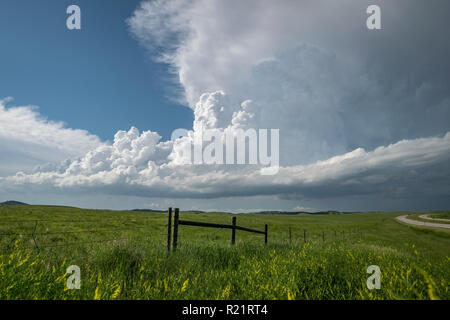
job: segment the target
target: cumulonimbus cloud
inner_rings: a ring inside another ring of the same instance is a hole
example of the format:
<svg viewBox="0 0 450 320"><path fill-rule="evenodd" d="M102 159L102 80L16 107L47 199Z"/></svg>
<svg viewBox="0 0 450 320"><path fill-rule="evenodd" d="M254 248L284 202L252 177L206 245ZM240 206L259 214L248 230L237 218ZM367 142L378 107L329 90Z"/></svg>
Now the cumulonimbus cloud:
<svg viewBox="0 0 450 320"><path fill-rule="evenodd" d="M255 116L244 124L258 128L279 128L283 165L305 164L348 152L359 147L370 149L408 139L440 135L450 130L446 119L450 118L450 64L446 58L450 51L450 43L442 33L450 27L450 22L441 11L449 7L447 2L440 0L429 6L418 0L412 0L406 8L395 2L377 1L382 7L383 29L376 32L366 29L367 7L374 1L356 1L352 0L284 1L256 0L243 1L175 0L144 1L129 20L130 30L153 57L169 63L183 88L188 105L197 113L198 100L206 92L225 91L228 101L222 104L225 108L214 115L219 127L223 126L245 101L251 100ZM411 17L429 15L435 18L411 21Z"/></svg>

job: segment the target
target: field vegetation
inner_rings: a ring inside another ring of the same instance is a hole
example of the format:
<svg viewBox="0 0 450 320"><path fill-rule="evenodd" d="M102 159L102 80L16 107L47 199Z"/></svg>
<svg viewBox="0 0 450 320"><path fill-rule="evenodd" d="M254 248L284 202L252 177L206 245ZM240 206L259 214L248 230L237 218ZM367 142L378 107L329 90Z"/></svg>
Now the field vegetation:
<svg viewBox="0 0 450 320"><path fill-rule="evenodd" d="M450 233L441 231L409 226L396 221L395 217L405 213L377 213L276 215L272 214L243 214L237 216L237 225L263 230L265 223L269 225L268 245L264 245L264 235L236 231L236 246L230 246L230 230L212 229L187 226L180 226L178 251L169 253L167 249L167 214L151 212L88 210L69 207L39 206L0 206L0 299L449 299L450 263ZM197 213L181 212L180 219L230 224L233 215L224 213ZM369 290L366 285L367 269L372 264L381 268L381 289ZM69 290L66 285L68 275L65 270L71 265L78 265L81 271L81 289ZM448 217L448 213L438 213L431 216Z"/></svg>

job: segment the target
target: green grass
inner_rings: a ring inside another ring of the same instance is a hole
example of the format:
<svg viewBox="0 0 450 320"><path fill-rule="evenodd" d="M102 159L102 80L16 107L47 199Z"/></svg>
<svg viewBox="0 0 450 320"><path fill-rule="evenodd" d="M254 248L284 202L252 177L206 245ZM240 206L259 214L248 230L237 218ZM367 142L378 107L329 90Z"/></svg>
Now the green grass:
<svg viewBox="0 0 450 320"><path fill-rule="evenodd" d="M166 245L167 237L167 215L163 213L93 210L65 207L35 206L0 207L0 293L0 299L435 299L449 299L450 261L450 233L408 226L396 221L395 217L404 213L368 213L313 215L237 215L237 225L263 230L265 224L269 224L269 245L264 245L264 236L240 231L236 231L236 246L230 246L230 230L180 226L178 252L168 254ZM231 214L217 213L182 213L180 219L231 224ZM81 290L66 289L66 267L77 264L81 269ZM381 290L370 290L365 286L368 275L365 271L369 265L378 265L381 270ZM303 242L306 229L307 243Z"/></svg>
<svg viewBox="0 0 450 320"><path fill-rule="evenodd" d="M447 219L450 219L450 212L434 212L429 215L433 218Z"/></svg>

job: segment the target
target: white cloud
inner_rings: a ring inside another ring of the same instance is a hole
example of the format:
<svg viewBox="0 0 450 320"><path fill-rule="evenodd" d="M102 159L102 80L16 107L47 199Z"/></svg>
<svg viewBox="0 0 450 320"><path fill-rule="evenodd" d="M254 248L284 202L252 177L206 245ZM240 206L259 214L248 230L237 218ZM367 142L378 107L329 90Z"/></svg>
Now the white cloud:
<svg viewBox="0 0 450 320"><path fill-rule="evenodd" d="M85 155L88 151L94 149L102 143L97 136L89 134L88 131L66 128L64 123L50 121L41 116L36 107L30 106L19 106L7 107L5 104L13 100L9 98L0 101L0 146L2 150L0 158L0 175L12 174L20 170L29 170L35 166L44 164L48 162L58 162L70 158L74 158Z"/></svg>
<svg viewBox="0 0 450 320"><path fill-rule="evenodd" d="M2 182L15 185L35 184L66 189L83 187L124 194L148 194L157 197L205 198L239 196L272 195L295 198L344 196L369 193L373 194L386 192L385 186L391 189L396 187L406 194L421 184L426 185L430 168L440 167L439 175L448 176L450 172L446 166L450 159L450 133L440 137L401 141L397 143L368 152L362 149L357 149L351 152L307 165L282 167L276 176L261 176L257 166L183 165L169 166L168 156L170 149L167 142L156 143L160 138L152 132L139 133L133 127L130 131L117 133L113 146L101 146L77 161L72 162L64 171L39 172L31 175L19 174L7 178ZM135 148L143 141L149 139L150 151L142 153ZM448 187L434 193L448 192Z"/></svg>

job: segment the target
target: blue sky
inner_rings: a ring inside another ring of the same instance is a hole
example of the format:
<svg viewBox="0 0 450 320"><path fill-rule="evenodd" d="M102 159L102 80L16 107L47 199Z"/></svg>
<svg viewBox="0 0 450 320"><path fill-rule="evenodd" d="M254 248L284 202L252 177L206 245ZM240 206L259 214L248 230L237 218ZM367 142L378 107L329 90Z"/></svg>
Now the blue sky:
<svg viewBox="0 0 450 320"><path fill-rule="evenodd" d="M407 6L389 0L306 0L284 1L260 0L159 0L126 1L1 0L0 6L0 201L12 199L29 203L117 209L179 207L186 209L244 212L263 210L337 210L348 211L449 209L450 203L450 41L450 5L448 0L436 0L429 4L421 0L409 0ZM202 128L218 133L271 129L279 130L279 169L272 175L261 174L261 164L184 164L183 148L193 143L193 136L202 132ZM82 30L68 30L66 8L74 3L81 8ZM381 29L369 29L366 24L368 5L379 5ZM187 128L191 136L171 141L169 135L177 128Z"/></svg>
<svg viewBox="0 0 450 320"><path fill-rule="evenodd" d="M84 1L46 0L40 1L21 0L17 1L1 1L0 6L0 38L3 45L0 51L0 98L12 96L16 105L38 105L41 114L51 120L65 122L68 127L84 129L106 140L110 140L119 129L128 130L132 125L142 130L154 130L167 139L174 128L191 128L193 116L190 109L175 102L177 86L167 71L167 65L153 62L132 36L129 31L126 22L138 5L140 1ZM82 30L69 31L66 27L66 8L76 2L82 9Z"/></svg>

